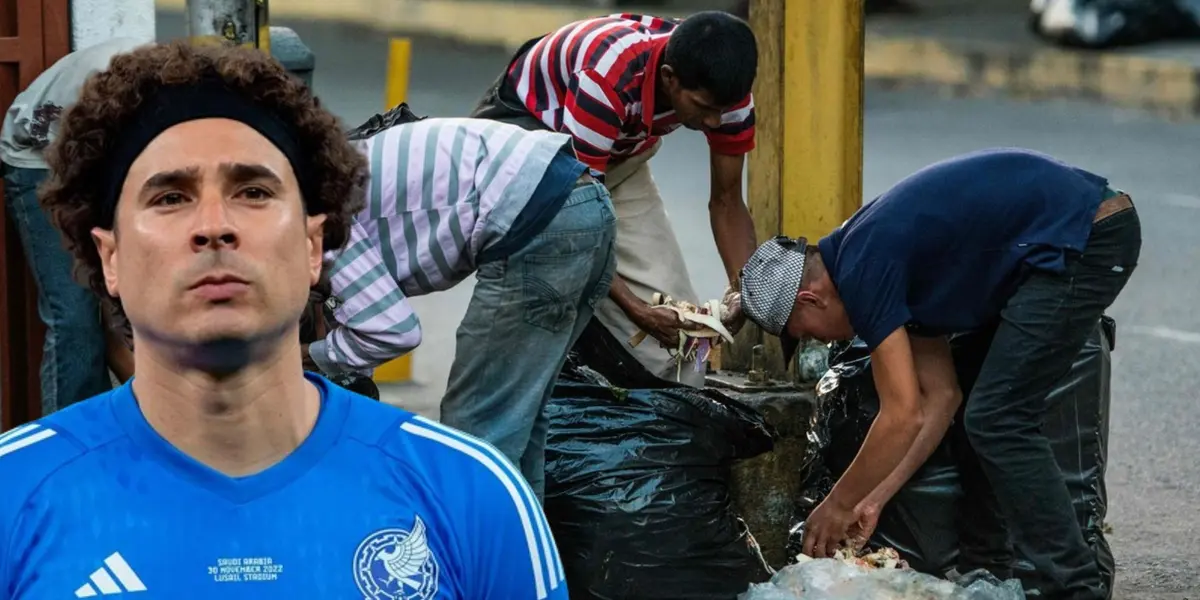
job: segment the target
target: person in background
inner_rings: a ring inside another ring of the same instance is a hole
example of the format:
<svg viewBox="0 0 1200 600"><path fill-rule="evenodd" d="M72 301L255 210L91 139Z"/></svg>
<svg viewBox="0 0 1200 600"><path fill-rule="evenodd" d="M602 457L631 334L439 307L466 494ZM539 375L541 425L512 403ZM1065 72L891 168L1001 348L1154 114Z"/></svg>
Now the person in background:
<svg viewBox="0 0 1200 600"><path fill-rule="evenodd" d="M1014 574L1013 548L1033 567L1017 572L1026 588L1044 598L1103 599L1110 593L1100 576L1096 549L1084 539L1066 484L1040 426L1052 407L1046 400L1130 278L1140 257L1141 225L1131 198L1100 176L1045 155L1022 149L994 148L957 156L919 170L856 212L849 220L812 247L803 239L776 238L760 246L742 272L742 300L745 316L782 340L789 357L804 337L829 342L859 337L868 347L880 404L878 414L855 460L807 521L802 552L813 557L830 556L846 539L869 540L881 510L937 448L962 404L966 437L975 458L961 474L972 517L963 524L985 547L959 561L984 558L985 564L959 564L960 574L983 567L1005 580ZM965 405L946 336L966 332L987 332L992 342Z"/></svg>
<svg viewBox="0 0 1200 600"><path fill-rule="evenodd" d="M530 129L547 129L570 134L577 157L601 175L611 194L617 217L617 273L608 297L598 304L595 317L621 343L643 330L668 349L677 347L682 324L675 312L652 308L649 303L655 291L677 300L699 304L682 253L648 163L660 147L662 137L682 127L702 132L708 141L710 184L708 206L713 236L730 283L756 247L755 230L742 194L744 157L754 146L755 113L751 90L757 69L757 44L747 23L725 12L707 11L679 20L626 13L575 22L524 44L482 99L472 116L509 122ZM630 351L651 373L674 381L676 377L675 360L659 344L641 344ZM681 382L698 388L704 385L704 374L685 368ZM736 293L731 285L725 296ZM729 322L734 331L740 323Z"/></svg>
<svg viewBox="0 0 1200 600"><path fill-rule="evenodd" d="M40 376L43 414L50 414L75 401L98 394L112 387L107 370L105 329L97 300L88 290L73 279L71 259L58 232L52 226L38 203L36 190L49 175L43 152L58 137L60 117L78 98L80 88L90 75L107 67L112 56L143 44L144 40L120 37L70 53L38 76L15 100L5 115L0 138L0 147L6 204L15 225L38 291L38 313L46 328Z"/></svg>
<svg viewBox="0 0 1200 600"><path fill-rule="evenodd" d="M322 272L324 251L345 245L355 216L363 207L368 162L349 142L338 120L284 67L259 49L176 42L117 55L108 69L89 78L47 157L52 174L40 197L92 290L126 316L134 337L135 371L130 383L0 435L0 600L127 595L166 598L284 599L307 598L410 598L460 600L567 600L563 569L542 509L518 471L490 444L397 408L356 395L302 369L298 321Z"/></svg>
<svg viewBox="0 0 1200 600"><path fill-rule="evenodd" d="M371 369L415 349L422 339L419 322L405 298L449 289L474 273L477 280L470 304L457 333L457 347L441 409L441 422L491 442L518 467L540 498L544 481L544 452L549 421L543 412L568 351L592 316L593 306L608 293L614 268L613 251L615 221L608 193L570 153L567 135L475 119L421 119L385 128L364 139L359 147L372 165L366 207L355 216L347 249L330 253L329 286L338 303L328 335L308 347L306 354L324 374Z"/></svg>

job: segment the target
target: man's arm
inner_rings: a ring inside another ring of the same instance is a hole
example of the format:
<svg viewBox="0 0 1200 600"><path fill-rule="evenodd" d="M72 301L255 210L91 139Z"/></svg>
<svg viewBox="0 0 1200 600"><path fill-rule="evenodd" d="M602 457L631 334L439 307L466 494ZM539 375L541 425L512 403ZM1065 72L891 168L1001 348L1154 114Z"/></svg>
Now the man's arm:
<svg viewBox="0 0 1200 600"><path fill-rule="evenodd" d="M664 309L655 309L634 294L620 276L615 274L610 288L609 296L628 318L633 323L665 347L674 348L678 346L680 330L697 329L699 325L681 321L676 312Z"/></svg>
<svg viewBox="0 0 1200 600"><path fill-rule="evenodd" d="M829 495L840 505L854 507L876 488L896 467L911 447L923 424L923 416L920 391L910 339L904 328L899 328L885 339L871 354L871 364L880 405L880 409L855 459Z"/></svg>
<svg viewBox="0 0 1200 600"><path fill-rule="evenodd" d="M706 134L710 149L710 192L709 207L711 226L717 247L730 282L737 281L738 274L757 246L754 226L742 193L743 173L745 157L755 146L755 126L756 118L753 96L748 94L743 100L722 114L721 126Z"/></svg>
<svg viewBox="0 0 1200 600"><path fill-rule="evenodd" d="M906 330L901 326L883 340L871 354L871 362L880 405L879 411L856 457L827 497L809 518L804 536L803 552L809 556L820 557L830 556L847 537L851 525L859 519L858 509L861 502L887 478L909 451L922 426L922 413L919 388L911 346Z"/></svg>
<svg viewBox="0 0 1200 600"><path fill-rule="evenodd" d="M920 391L923 420L921 428L908 452L888 477L866 497L865 503L877 514L925 462L942 441L963 399L957 378L948 340L944 337L930 338L910 337Z"/></svg>
<svg viewBox="0 0 1200 600"><path fill-rule="evenodd" d="M377 367L414 349L420 344L422 334L419 322L400 287L388 270L374 239L357 223L353 223L349 242L344 250L338 253L330 268L330 283L334 294L343 300L335 312L336 322L325 337L309 346L310 359L326 374L335 375L350 371L365 371Z"/></svg>
<svg viewBox="0 0 1200 600"><path fill-rule="evenodd" d="M756 248L756 236L752 219L742 193L744 155L728 155L712 150L710 156L711 187L709 204L710 222L716 245L727 274L728 281L736 281L739 273Z"/></svg>

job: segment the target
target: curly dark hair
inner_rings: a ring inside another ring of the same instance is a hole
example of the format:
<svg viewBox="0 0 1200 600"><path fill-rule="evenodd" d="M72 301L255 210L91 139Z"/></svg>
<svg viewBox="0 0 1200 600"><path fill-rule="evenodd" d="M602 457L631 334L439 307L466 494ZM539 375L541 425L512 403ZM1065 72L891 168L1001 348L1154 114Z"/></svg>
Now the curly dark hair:
<svg viewBox="0 0 1200 600"><path fill-rule="evenodd" d="M326 249L340 248L347 242L353 216L364 208L369 163L348 139L340 120L324 107L303 82L286 71L280 63L258 49L218 45L192 45L179 40L168 44L148 45L114 57L107 70L92 75L83 86L79 98L62 117L58 138L44 154L51 173L40 193L40 201L75 260L75 278L95 292L121 321L125 319L118 299L109 296L104 282L99 255L89 233L95 227L110 227L102 222L107 190L103 184L110 152L132 119L136 118L143 100L164 86L191 85L216 76L229 88L274 113L293 127L303 156L310 157L306 165L317 197L303 198L309 215L325 214L324 243Z"/></svg>

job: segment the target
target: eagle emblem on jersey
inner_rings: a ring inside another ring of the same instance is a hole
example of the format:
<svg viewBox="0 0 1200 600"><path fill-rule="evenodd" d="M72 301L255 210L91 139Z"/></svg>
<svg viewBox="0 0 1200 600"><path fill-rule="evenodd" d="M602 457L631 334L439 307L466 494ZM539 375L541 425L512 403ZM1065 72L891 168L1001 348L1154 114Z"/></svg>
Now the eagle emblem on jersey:
<svg viewBox="0 0 1200 600"><path fill-rule="evenodd" d="M438 591L439 565L428 544L426 524L417 515L410 530L393 528L376 531L361 542L354 556L355 579L360 591L366 600L432 600Z"/></svg>

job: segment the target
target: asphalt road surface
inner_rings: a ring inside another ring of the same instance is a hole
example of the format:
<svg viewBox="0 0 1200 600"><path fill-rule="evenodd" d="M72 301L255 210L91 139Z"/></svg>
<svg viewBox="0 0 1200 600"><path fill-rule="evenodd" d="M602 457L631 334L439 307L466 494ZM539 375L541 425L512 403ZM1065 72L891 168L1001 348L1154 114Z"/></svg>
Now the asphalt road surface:
<svg viewBox="0 0 1200 600"><path fill-rule="evenodd" d="M990 146L1023 146L1047 152L1110 177L1116 186L1128 190L1139 205L1145 238L1141 263L1124 295L1109 312L1118 322L1117 346L1113 359L1110 461L1108 474L1110 538L1118 559L1118 598L1200 598L1200 553L1195 544L1200 504L1200 359L1200 162L1200 124L1172 124L1133 112L1066 102L1032 104L990 99L949 99L926 92L891 92L869 89L866 100L864 194L868 199L923 165L963 152ZM280 22L295 28L316 53L315 89L325 102L352 126L382 108L387 45L385 36L337 25ZM720 297L724 275L707 225L707 178L696 174L707 162L701 136L682 130L670 136L652 166L687 258L689 271L702 298ZM409 102L419 114L464 117L507 59L505 53L420 40L414 43ZM454 330L470 298L471 280L453 290L412 301L425 327L425 342L415 353L416 384L387 391L390 400L434 416L454 351ZM159 20L160 40L182 35L182 19L164 13Z"/></svg>

